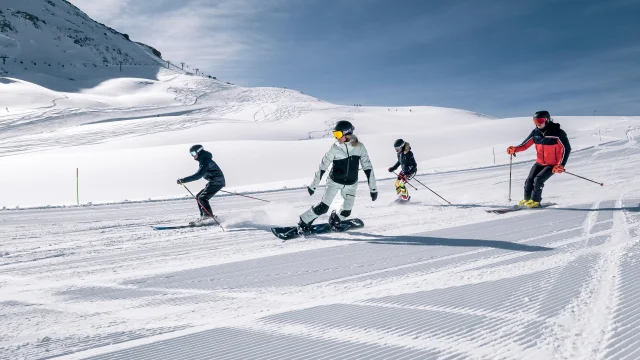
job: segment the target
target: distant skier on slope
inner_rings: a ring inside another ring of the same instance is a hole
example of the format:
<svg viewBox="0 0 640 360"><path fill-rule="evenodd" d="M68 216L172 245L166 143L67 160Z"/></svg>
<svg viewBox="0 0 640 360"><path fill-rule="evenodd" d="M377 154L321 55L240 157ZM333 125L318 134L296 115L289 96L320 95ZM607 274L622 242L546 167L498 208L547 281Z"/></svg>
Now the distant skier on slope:
<svg viewBox="0 0 640 360"><path fill-rule="evenodd" d="M204 177L208 182L205 186L196 196L200 213L200 218L189 224L194 225L203 225L213 222L213 213L209 201L212 197L226 185L224 175L221 169L212 159L212 154L204 149L202 145L193 145L190 149L190 153L194 160L199 161L199 170L193 175L183 178L177 180L178 185L198 180Z"/></svg>
<svg viewBox="0 0 640 360"><path fill-rule="evenodd" d="M525 182L524 191L524 199L517 204L520 206L526 206L529 208L539 207L542 197L542 192L545 182L555 173L559 174L563 172L571 151L571 147L566 133L560 128L560 124L553 122L548 111L538 111L533 115L533 120L536 127L522 144L508 147L507 153L511 155L526 150L535 143L537 154L537 161L532 167L528 177Z"/></svg>
<svg viewBox="0 0 640 360"><path fill-rule="evenodd" d="M341 221L349 217L354 204L358 181L359 164L367 176L372 202L377 199L377 187L372 165L366 148L353 133L355 127L348 121L342 120L337 122L333 129L333 135L337 140L323 157L312 183L307 189L310 195L313 195L323 176L330 166L333 165L332 169L326 182L326 189L322 201L302 214L298 226L299 233L308 235L312 223L321 215L327 213L334 198L339 191L344 201L338 215L334 210L329 217L329 223L334 230L340 228Z"/></svg>
<svg viewBox="0 0 640 360"><path fill-rule="evenodd" d="M395 182L396 191L401 201L408 201L410 198L406 185L407 181L415 176L417 169L417 164L409 144L401 139L399 139L394 142L394 147L397 153L397 161L393 166L388 169L389 172L393 172L401 165L401 170Z"/></svg>

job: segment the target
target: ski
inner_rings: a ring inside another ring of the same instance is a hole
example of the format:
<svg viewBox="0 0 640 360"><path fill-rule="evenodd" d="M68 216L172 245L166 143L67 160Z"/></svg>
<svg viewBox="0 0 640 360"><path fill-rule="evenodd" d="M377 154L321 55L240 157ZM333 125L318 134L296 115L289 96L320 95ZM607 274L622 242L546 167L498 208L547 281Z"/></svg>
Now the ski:
<svg viewBox="0 0 640 360"><path fill-rule="evenodd" d="M333 232L341 232L364 227L364 223L359 219L347 219L342 221L339 229L333 229L328 223L312 225L309 234L298 234L298 226L278 227L271 228L271 232L280 239L285 241L303 236L310 236Z"/></svg>
<svg viewBox="0 0 640 360"><path fill-rule="evenodd" d="M514 205L513 207L500 209L496 209L484 210L489 213L500 214L510 213L511 212L523 210L534 210L548 207L553 206L558 204L555 203L545 203L535 208L528 208L525 206Z"/></svg>
<svg viewBox="0 0 640 360"><path fill-rule="evenodd" d="M411 197L409 195L409 197L405 199L401 198L400 197L393 201L395 202L392 203L399 204L407 204L412 203L414 202L410 202Z"/></svg>
<svg viewBox="0 0 640 360"><path fill-rule="evenodd" d="M217 224L215 223L209 223L211 224L194 225L190 224L178 225L156 226L152 226L154 230L171 230L176 229L193 228L206 227L213 226L217 226Z"/></svg>

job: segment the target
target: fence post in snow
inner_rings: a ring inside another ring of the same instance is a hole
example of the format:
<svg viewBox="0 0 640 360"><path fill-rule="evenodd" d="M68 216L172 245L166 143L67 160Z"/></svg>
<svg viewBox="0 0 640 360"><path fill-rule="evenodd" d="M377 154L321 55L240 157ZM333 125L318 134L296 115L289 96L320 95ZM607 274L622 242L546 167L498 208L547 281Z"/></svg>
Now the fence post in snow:
<svg viewBox="0 0 640 360"><path fill-rule="evenodd" d="M80 202L79 204L79 170L77 167L76 172L76 181L77 199L77 205L79 206Z"/></svg>

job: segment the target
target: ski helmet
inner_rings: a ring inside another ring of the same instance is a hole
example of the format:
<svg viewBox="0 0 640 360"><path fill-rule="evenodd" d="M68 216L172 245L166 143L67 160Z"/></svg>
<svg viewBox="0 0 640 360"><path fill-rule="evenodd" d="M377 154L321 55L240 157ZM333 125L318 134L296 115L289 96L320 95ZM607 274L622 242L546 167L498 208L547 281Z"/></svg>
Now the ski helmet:
<svg viewBox="0 0 640 360"><path fill-rule="evenodd" d="M533 116L533 120L536 125L541 125L544 123L548 123L551 119L550 115L548 111L537 111Z"/></svg>
<svg viewBox="0 0 640 360"><path fill-rule="evenodd" d="M402 139L397 139L394 143L394 148L396 148L396 150L399 150L403 148L405 144L405 141Z"/></svg>
<svg viewBox="0 0 640 360"><path fill-rule="evenodd" d="M339 120L335 125L333 129L333 134L336 139L339 139L346 135L348 135L352 134L355 129L353 125L348 121L344 120Z"/></svg>
<svg viewBox="0 0 640 360"><path fill-rule="evenodd" d="M190 148L189 152L190 151L191 156L197 156L195 155L199 153L204 149L202 145L194 145Z"/></svg>

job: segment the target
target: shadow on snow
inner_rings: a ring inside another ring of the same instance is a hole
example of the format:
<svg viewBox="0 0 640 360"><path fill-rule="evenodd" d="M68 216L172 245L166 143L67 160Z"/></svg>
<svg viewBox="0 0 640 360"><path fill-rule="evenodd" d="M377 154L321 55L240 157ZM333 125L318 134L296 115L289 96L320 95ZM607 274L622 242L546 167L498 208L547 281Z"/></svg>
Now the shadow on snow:
<svg viewBox="0 0 640 360"><path fill-rule="evenodd" d="M486 247L507 250L528 252L549 251L554 249L549 247L529 245L505 241L495 240L466 239L446 238L410 235L408 236L392 236L376 235L352 231L348 231L350 235L366 237L368 239L342 239L326 238L324 239L351 241L361 241L374 244L399 245L412 245L435 246L468 247ZM323 239L319 235L317 238Z"/></svg>

